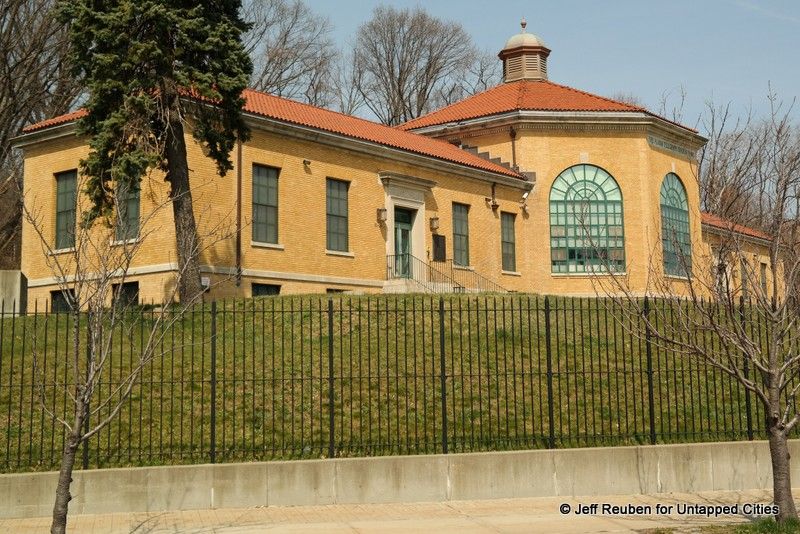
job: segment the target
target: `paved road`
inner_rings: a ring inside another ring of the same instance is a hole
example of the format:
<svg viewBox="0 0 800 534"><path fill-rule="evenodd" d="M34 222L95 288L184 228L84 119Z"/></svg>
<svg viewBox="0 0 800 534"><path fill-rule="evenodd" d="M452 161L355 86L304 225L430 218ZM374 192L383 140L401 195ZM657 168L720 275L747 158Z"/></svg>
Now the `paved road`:
<svg viewBox="0 0 800 534"><path fill-rule="evenodd" d="M579 504L607 503L613 505L633 504L650 506L653 511L657 504L677 507L678 503L718 504L770 503L770 493L763 491L742 492L708 492L696 494L669 494L642 496L602 496L579 498L531 498L433 503L344 505L281 507L128 514L78 515L70 518L68 531L85 534L114 533L158 534L167 533L213 533L236 534L265 532L330 534L349 533L417 533L432 532L437 534L510 533L616 533L643 532L657 528L669 528L679 532L696 532L701 525L713 523L719 524L746 521L746 516L728 516L708 519L700 516L680 516L675 514L643 516L629 515L577 515L573 513ZM0 532L48 532L49 518L0 520ZM558 510L563 503L569 504L573 511L565 516Z"/></svg>

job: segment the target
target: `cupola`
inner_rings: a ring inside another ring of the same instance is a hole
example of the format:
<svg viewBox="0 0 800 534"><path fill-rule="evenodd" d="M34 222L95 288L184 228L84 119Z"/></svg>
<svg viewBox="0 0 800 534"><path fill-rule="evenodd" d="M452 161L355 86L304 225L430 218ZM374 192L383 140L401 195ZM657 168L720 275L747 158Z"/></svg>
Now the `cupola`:
<svg viewBox="0 0 800 534"><path fill-rule="evenodd" d="M504 82L511 82L519 80L547 80L547 58L550 51L539 37L526 31L527 24L524 18L521 22L521 33L513 36L509 39L499 55L503 63L503 74Z"/></svg>

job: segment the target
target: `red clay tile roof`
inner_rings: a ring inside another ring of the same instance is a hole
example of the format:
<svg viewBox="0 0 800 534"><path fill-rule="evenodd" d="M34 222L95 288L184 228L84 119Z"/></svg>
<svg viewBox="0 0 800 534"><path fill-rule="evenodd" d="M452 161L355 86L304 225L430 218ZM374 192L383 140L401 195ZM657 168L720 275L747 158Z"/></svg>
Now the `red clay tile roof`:
<svg viewBox="0 0 800 534"><path fill-rule="evenodd" d="M24 127L22 131L24 133L28 133L68 123L81 118L86 115L86 111L83 109L79 109L79 110L41 121L37 123Z"/></svg>
<svg viewBox="0 0 800 534"><path fill-rule="evenodd" d="M744 235L769 241L772 241L772 236L758 230L744 226L710 213L702 212L701 215L701 219L703 224L719 229L727 231L732 231Z"/></svg>
<svg viewBox="0 0 800 534"><path fill-rule="evenodd" d="M604 112L639 112L658 117L641 107L631 105L595 95L566 86L543 80L539 81L521 80L515 82L505 83L423 116L400 125L399 129L408 130L489 116L519 110L542 111L581 111ZM678 125L690 131L694 130Z"/></svg>
<svg viewBox="0 0 800 534"><path fill-rule="evenodd" d="M293 124L305 126L410 152L498 174L521 179L520 175L511 170L465 151L449 143L390 127L366 120L248 89L243 92L246 99L244 111L253 114ZM85 109L36 123L23 129L24 134L67 123L85 115Z"/></svg>

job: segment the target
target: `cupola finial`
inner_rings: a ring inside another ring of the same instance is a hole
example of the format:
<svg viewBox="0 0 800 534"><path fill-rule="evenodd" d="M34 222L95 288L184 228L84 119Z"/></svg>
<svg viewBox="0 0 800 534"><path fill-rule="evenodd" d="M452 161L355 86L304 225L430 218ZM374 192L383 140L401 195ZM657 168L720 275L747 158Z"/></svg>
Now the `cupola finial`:
<svg viewBox="0 0 800 534"><path fill-rule="evenodd" d="M521 26L521 33L525 33L527 24L526 19L523 17L520 24Z"/></svg>

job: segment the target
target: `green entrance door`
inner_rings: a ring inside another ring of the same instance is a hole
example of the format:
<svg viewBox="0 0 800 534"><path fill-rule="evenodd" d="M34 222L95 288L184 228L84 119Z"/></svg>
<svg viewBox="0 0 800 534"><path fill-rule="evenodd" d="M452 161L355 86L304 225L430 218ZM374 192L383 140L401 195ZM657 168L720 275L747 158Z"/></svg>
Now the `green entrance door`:
<svg viewBox="0 0 800 534"><path fill-rule="evenodd" d="M411 277L412 272L411 265L411 234L414 211L400 208L395 208L394 216L395 226L395 275L399 277Z"/></svg>

